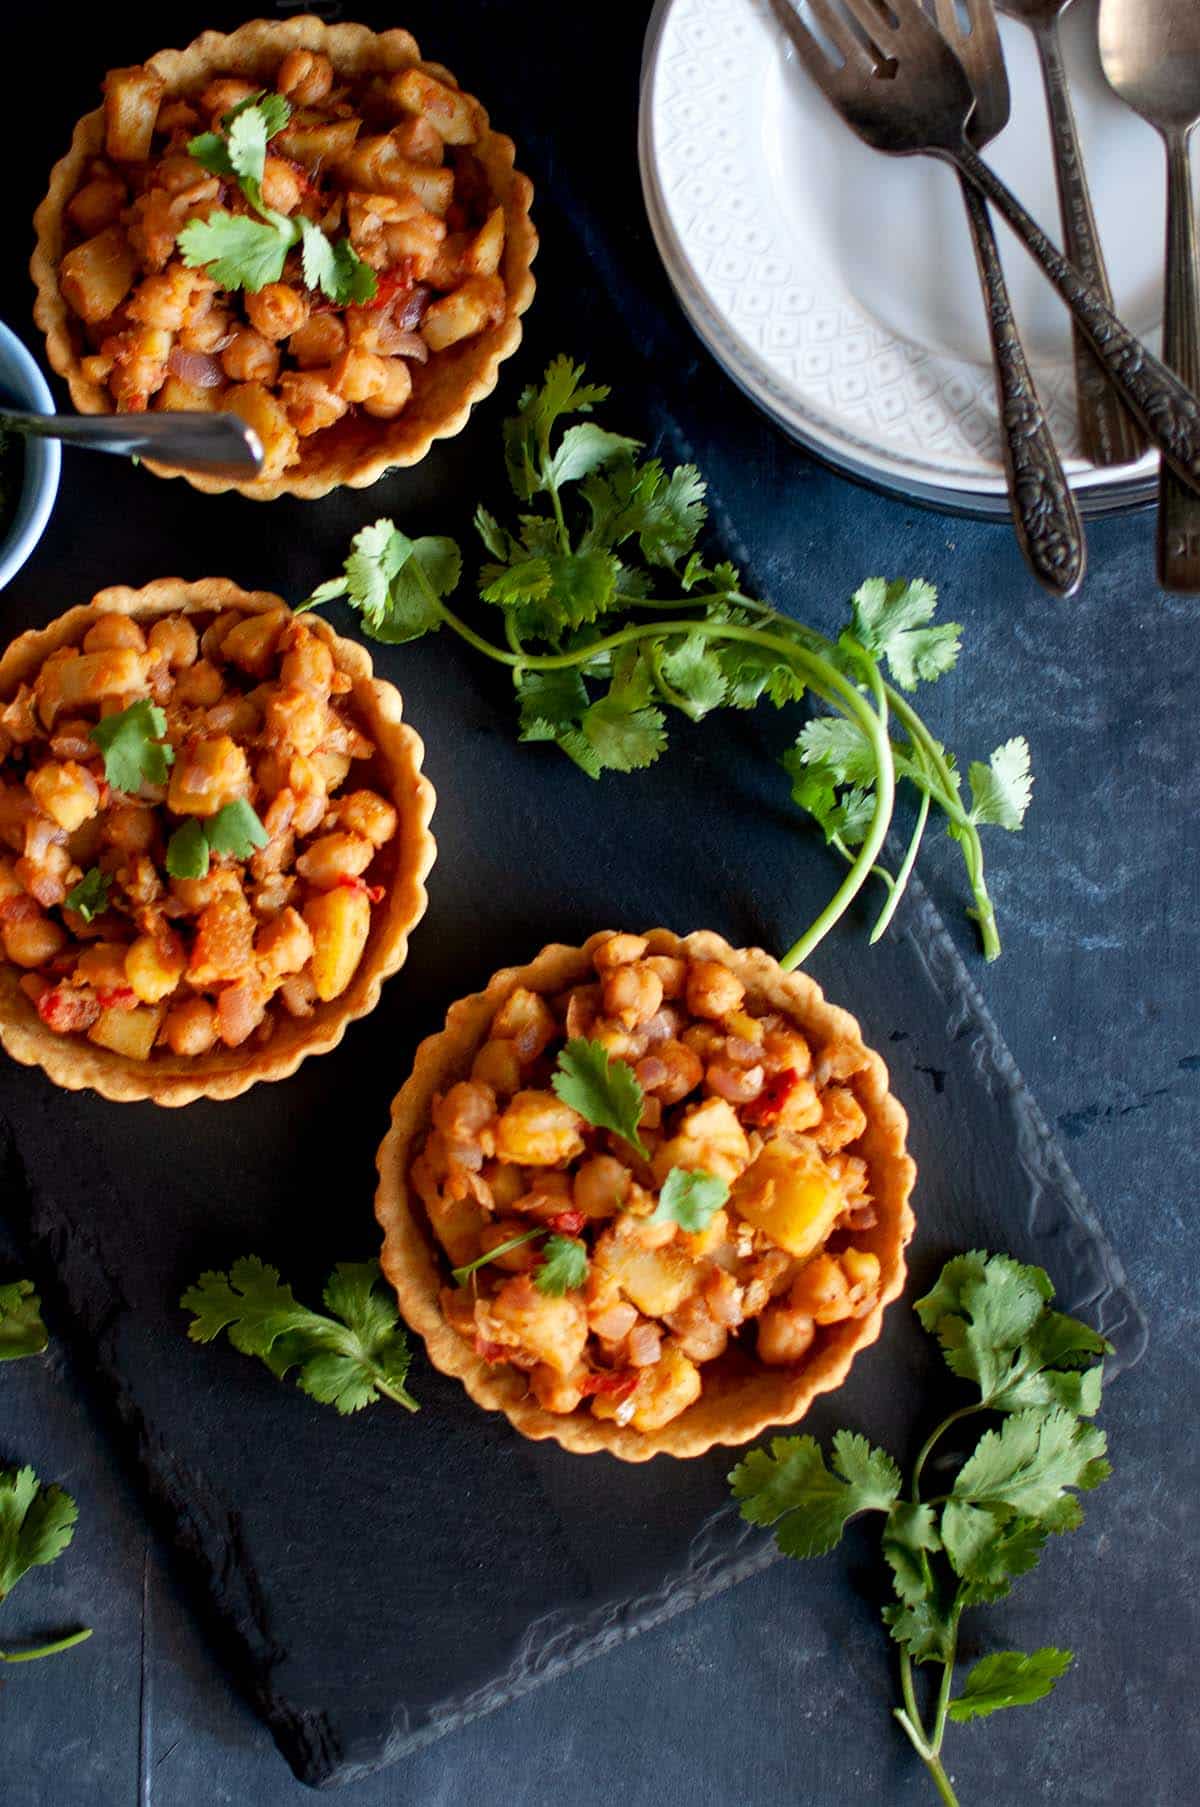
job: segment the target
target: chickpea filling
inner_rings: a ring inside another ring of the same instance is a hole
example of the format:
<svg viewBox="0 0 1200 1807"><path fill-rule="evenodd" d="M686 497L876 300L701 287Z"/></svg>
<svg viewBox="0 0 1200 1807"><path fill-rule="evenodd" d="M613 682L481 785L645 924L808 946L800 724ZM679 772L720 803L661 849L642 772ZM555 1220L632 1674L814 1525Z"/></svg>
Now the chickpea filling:
<svg viewBox="0 0 1200 1807"><path fill-rule="evenodd" d="M864 1061L858 1044L811 1046L796 1024L720 962L659 952L644 937L617 933L595 947L593 978L553 997L518 988L501 1004L467 1077L433 1099L431 1127L410 1173L434 1233L463 1283L441 1291L444 1317L485 1360L521 1368L541 1408L569 1414L586 1402L594 1415L649 1432L677 1417L701 1395L704 1366L737 1347L768 1366L795 1366L810 1358L826 1327L870 1313L880 1296L880 1260L853 1239L876 1224L866 1160L854 1151L868 1121L851 1082ZM553 1082L560 1051L578 1038L602 1045L611 1063L626 1062L641 1087L641 1157L625 1136L595 1126L556 1093ZM700 1229L688 1229L662 1208L681 1176L700 1176L723 1200ZM549 1238L579 1245L568 1285L538 1286Z"/></svg>
<svg viewBox="0 0 1200 1807"><path fill-rule="evenodd" d="M270 139L256 196L271 217L319 227L330 241L344 239L374 277L374 294L363 303L339 304L308 284L299 234L279 280L233 290L216 279L221 267L188 267L178 240L188 226L220 212L254 221L259 217L234 177L216 173L188 152L192 141L220 130L239 105L253 104L263 85L232 74L212 80L197 94L168 96L164 81L148 65L118 69L105 80L105 154L93 161L66 211L73 240L60 261L59 284L86 337L83 373L107 389L118 412L163 408L235 411L257 430L265 451L263 477L276 477L301 459L301 442L356 412L386 422L402 414L413 393L413 368L501 320L508 302L501 267L506 220L475 150L484 127L478 104L445 79L414 66L345 80L320 51L292 50L279 63L274 86L292 108L286 124Z"/></svg>
<svg viewBox="0 0 1200 1807"><path fill-rule="evenodd" d="M380 851L398 831L397 809L374 789L353 787L352 770L376 751L348 711L351 680L336 668L330 646L310 627L281 608L259 613L167 614L143 625L123 613L100 614L79 643L55 651L0 711L0 847L0 943L45 1026L140 1061L160 1050L184 1058L271 1039L280 1012L303 1019L345 991L359 965L383 888L373 881ZM124 791L109 779L112 736L137 729L153 773ZM216 825L237 816L254 827L254 840L227 852ZM172 876L188 839L189 877Z"/></svg>

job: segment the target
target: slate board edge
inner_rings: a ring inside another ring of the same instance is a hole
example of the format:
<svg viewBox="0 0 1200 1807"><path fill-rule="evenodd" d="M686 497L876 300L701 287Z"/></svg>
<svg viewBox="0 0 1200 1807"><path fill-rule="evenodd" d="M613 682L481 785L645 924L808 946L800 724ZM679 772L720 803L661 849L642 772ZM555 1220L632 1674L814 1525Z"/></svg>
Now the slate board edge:
<svg viewBox="0 0 1200 1807"><path fill-rule="evenodd" d="M1075 1176L1034 1095L1028 1085L918 873L910 876L904 907L903 932L936 991L949 1001L956 989L977 1026L975 1053L982 1077L991 1091L1010 1093L1018 1123L1023 1119L1028 1136L1020 1152L1031 1175L1056 1191L1089 1236L1091 1248L1101 1260L1106 1282L1088 1301L1098 1326L1116 1346L1116 1353L1106 1361L1106 1380L1112 1380L1142 1360L1149 1342L1149 1322L1131 1288L1122 1263L1097 1212Z"/></svg>

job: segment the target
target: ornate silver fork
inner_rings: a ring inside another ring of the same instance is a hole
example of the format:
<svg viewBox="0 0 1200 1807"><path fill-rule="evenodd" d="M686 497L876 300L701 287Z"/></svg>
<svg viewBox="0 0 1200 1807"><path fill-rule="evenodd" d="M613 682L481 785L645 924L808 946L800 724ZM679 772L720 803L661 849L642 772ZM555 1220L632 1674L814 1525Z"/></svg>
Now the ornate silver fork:
<svg viewBox="0 0 1200 1807"><path fill-rule="evenodd" d="M1082 326L1106 372L1169 463L1185 482L1200 493L1200 402L1158 359L1154 358L1054 246L1017 199L973 149L964 135L974 99L963 68L917 0L802 0L815 23L819 37L787 0L770 0L804 66L848 124L873 148L899 155L930 154L956 166L1003 215Z"/></svg>
<svg viewBox="0 0 1200 1807"><path fill-rule="evenodd" d="M1080 587L1087 564L1082 526L1020 341L987 206L964 174L960 178L985 298L995 368L1000 432L1017 539L1026 562L1044 586L1065 598ZM1009 121L1009 86L991 0L964 0L965 16L955 0L932 0L938 28L964 68L976 101L966 126L969 140L978 151L994 139Z"/></svg>
<svg viewBox="0 0 1200 1807"><path fill-rule="evenodd" d="M1112 296L1091 200L1059 38L1059 19L1074 0L995 0L999 11L1025 24L1033 35L1041 66L1051 130L1065 255L1111 308ZM1075 371L1080 432L1086 456L1097 467L1135 462L1145 449L1143 439L1098 369L1088 341L1077 331L1075 337Z"/></svg>

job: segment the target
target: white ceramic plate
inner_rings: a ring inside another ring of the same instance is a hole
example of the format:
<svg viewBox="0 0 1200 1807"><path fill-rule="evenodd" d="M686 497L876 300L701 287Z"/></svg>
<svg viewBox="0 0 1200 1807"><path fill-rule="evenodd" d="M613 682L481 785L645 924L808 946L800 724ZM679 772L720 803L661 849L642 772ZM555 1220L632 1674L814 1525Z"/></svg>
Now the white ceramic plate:
<svg viewBox="0 0 1200 1807"><path fill-rule="evenodd" d="M975 512L1008 511L983 302L956 176L929 158L891 159L869 149L841 121L799 65L766 0L658 0L646 41L640 124L641 169L648 214L668 273L691 322L733 379L784 428L826 460L865 480L934 505ZM1096 0L1078 0L1063 19L1064 48L1099 226L1118 311L1157 350L1160 338L1166 175L1160 141L1106 86L1096 51ZM1155 493L1157 453L1133 465L1096 469L1079 453L1069 315L1018 242L1002 227L1001 248L1015 308L1038 387L1072 482L1087 513L1137 505ZM1000 21L1013 98L1010 123L984 154L1056 240L1061 236L1043 91L1032 37L1022 26Z"/></svg>

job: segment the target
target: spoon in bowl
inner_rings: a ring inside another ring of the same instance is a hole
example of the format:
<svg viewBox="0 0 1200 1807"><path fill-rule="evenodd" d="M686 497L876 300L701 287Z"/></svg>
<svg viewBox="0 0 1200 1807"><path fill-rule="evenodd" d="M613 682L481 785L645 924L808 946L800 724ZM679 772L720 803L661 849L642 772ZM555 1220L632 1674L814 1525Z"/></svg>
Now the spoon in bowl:
<svg viewBox="0 0 1200 1807"><path fill-rule="evenodd" d="M235 414L180 411L116 415L46 415L0 408L0 431L53 439L120 455L144 456L172 467L240 480L253 478L260 472L264 455L257 433Z"/></svg>

